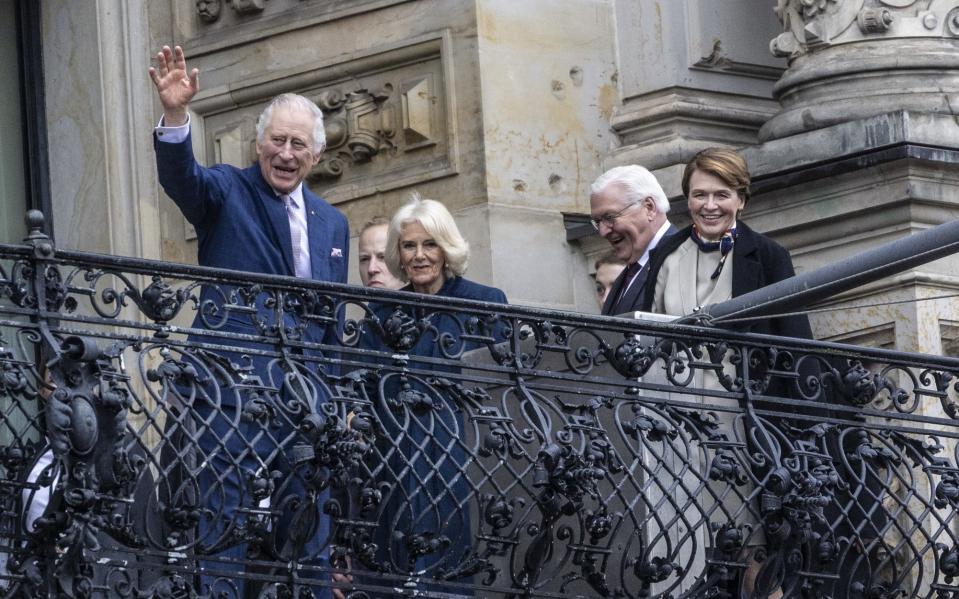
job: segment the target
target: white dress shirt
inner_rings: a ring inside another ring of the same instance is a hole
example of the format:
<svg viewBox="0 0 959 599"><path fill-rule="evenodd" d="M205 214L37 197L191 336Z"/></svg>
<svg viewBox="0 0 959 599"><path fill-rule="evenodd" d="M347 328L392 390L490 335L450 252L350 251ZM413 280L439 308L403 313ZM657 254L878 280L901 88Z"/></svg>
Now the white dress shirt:
<svg viewBox="0 0 959 599"><path fill-rule="evenodd" d="M638 261L640 267L633 276L626 284L621 293L620 297L624 296L632 285L636 278L642 271L649 259L650 251L655 248L672 225L667 219L661 226L647 246L644 252Z"/></svg>

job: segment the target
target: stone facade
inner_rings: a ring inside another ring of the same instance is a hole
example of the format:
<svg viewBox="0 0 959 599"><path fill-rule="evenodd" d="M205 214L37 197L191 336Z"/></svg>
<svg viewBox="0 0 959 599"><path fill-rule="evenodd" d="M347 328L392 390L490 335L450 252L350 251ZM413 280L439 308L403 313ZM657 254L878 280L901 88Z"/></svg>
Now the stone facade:
<svg viewBox="0 0 959 599"><path fill-rule="evenodd" d="M678 175L691 154L717 143L745 149L756 184L745 220L787 246L801 272L956 216L959 144L959 1L955 0L225 0L104 1L95 3L43 0L44 51L55 227L62 247L188 262L196 256L192 231L156 185L150 134L160 111L146 72L151 57L164 42L184 45L190 64L200 68L201 91L193 104L196 152L207 162L249 163L253 158L253 120L266 101L279 92L296 91L316 99L327 115L330 147L308 184L348 215L354 231L371 216L391 214L414 189L451 207L473 248L469 277L503 288L513 302L596 312L589 275L593 259L607 247L585 224L589 183L608 167L635 162L653 169L674 201L673 221L685 222ZM954 301L942 300L877 308L853 308L812 315L818 336L935 353L953 350L959 328ZM846 307L951 293L956 289L955 260L947 259L832 300Z"/></svg>

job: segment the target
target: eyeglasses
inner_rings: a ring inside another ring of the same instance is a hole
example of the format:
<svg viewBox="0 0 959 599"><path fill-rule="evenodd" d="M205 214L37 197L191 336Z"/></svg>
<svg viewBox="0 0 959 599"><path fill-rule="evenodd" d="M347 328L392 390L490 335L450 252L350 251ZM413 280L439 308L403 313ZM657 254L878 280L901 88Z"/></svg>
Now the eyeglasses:
<svg viewBox="0 0 959 599"><path fill-rule="evenodd" d="M632 207L640 203L639 201L630 204L617 212L604 215L597 219L593 218L589 219L592 226L598 231L602 223L604 223L611 228L615 223L617 219L621 217L624 213Z"/></svg>

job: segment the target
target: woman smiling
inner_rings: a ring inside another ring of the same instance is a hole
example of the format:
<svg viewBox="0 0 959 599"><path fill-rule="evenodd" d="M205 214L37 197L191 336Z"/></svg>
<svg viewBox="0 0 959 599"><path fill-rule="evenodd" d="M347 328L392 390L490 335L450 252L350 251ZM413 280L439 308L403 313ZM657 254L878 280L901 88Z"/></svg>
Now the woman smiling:
<svg viewBox="0 0 959 599"><path fill-rule="evenodd" d="M380 324L403 314L425 327L407 353L411 358L400 371L381 370L371 393L382 432L376 447L387 467L381 472L388 491L384 496L376 519L380 522L375 541L379 549L378 558L400 571L406 568L436 572L461 570L464 547L474 546L470 514L481 507L464 474L471 461L462 400L437 383L433 377L460 370L455 360L463 353L482 346L473 333L467 335L466 321L475 314L456 308L431 310L411 302L399 305L383 302L369 305ZM448 210L439 202L414 195L391 219L384 258L391 274L408 284L401 291L506 304L506 296L501 290L464 279L469 257L469 247ZM447 539L450 543L419 557L409 552L416 539ZM364 329L360 346L393 353L371 328ZM503 341L502 327L492 326L491 340ZM430 400L414 404L403 400L416 396ZM455 582L470 582L468 573ZM393 360L376 359L385 366ZM416 356L438 360L418 360Z"/></svg>
<svg viewBox="0 0 959 599"><path fill-rule="evenodd" d="M687 315L706 305L722 302L793 276L794 268L788 252L773 240L752 230L739 218L749 199L750 177L745 160L735 151L719 147L705 149L694 156L685 169L682 181L692 225L665 240L651 252L649 278L656 283L646 288L643 310L680 316ZM760 333L812 339L811 329L805 314L752 321L734 328Z"/></svg>

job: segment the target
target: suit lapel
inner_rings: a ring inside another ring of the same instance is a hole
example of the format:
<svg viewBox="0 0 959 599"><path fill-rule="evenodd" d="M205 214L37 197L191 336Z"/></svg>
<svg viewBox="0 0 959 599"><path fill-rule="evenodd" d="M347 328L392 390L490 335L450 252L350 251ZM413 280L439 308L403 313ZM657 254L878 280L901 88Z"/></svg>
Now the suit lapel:
<svg viewBox="0 0 959 599"><path fill-rule="evenodd" d="M328 231L317 205L319 199L304 187L303 194L307 215L308 237L311 260L311 272L313 280L331 280L328 270L329 257L334 250L328 236ZM344 248L337 248L342 252Z"/></svg>
<svg viewBox="0 0 959 599"><path fill-rule="evenodd" d="M618 313L613 310L618 306L617 299L620 295L626 276L625 268L618 276L611 288L610 292L605 302L601 313L604 315L614 315Z"/></svg>
<svg viewBox="0 0 959 599"><path fill-rule="evenodd" d="M732 297L737 297L760 287L761 266L757 257L757 247L753 232L740 223L736 226L740 229L733 250Z"/></svg>
<svg viewBox="0 0 959 599"><path fill-rule="evenodd" d="M295 274L293 259L292 241L288 215L286 209L281 200L272 196L263 198L269 217L271 225L282 249L284 263L287 269L287 274L291 276Z"/></svg>
<svg viewBox="0 0 959 599"><path fill-rule="evenodd" d="M259 194L260 204L259 208L265 216L278 247L282 250L282 256L286 272L277 274L295 275L291 234L287 212L282 202L263 177L258 164L255 164L247 169L248 174ZM239 244L244 240L237 240Z"/></svg>
<svg viewBox="0 0 959 599"><path fill-rule="evenodd" d="M616 307L617 314L634 310L640 296L647 277L648 269L648 261L637 274L634 281ZM624 280L624 284L628 283Z"/></svg>

